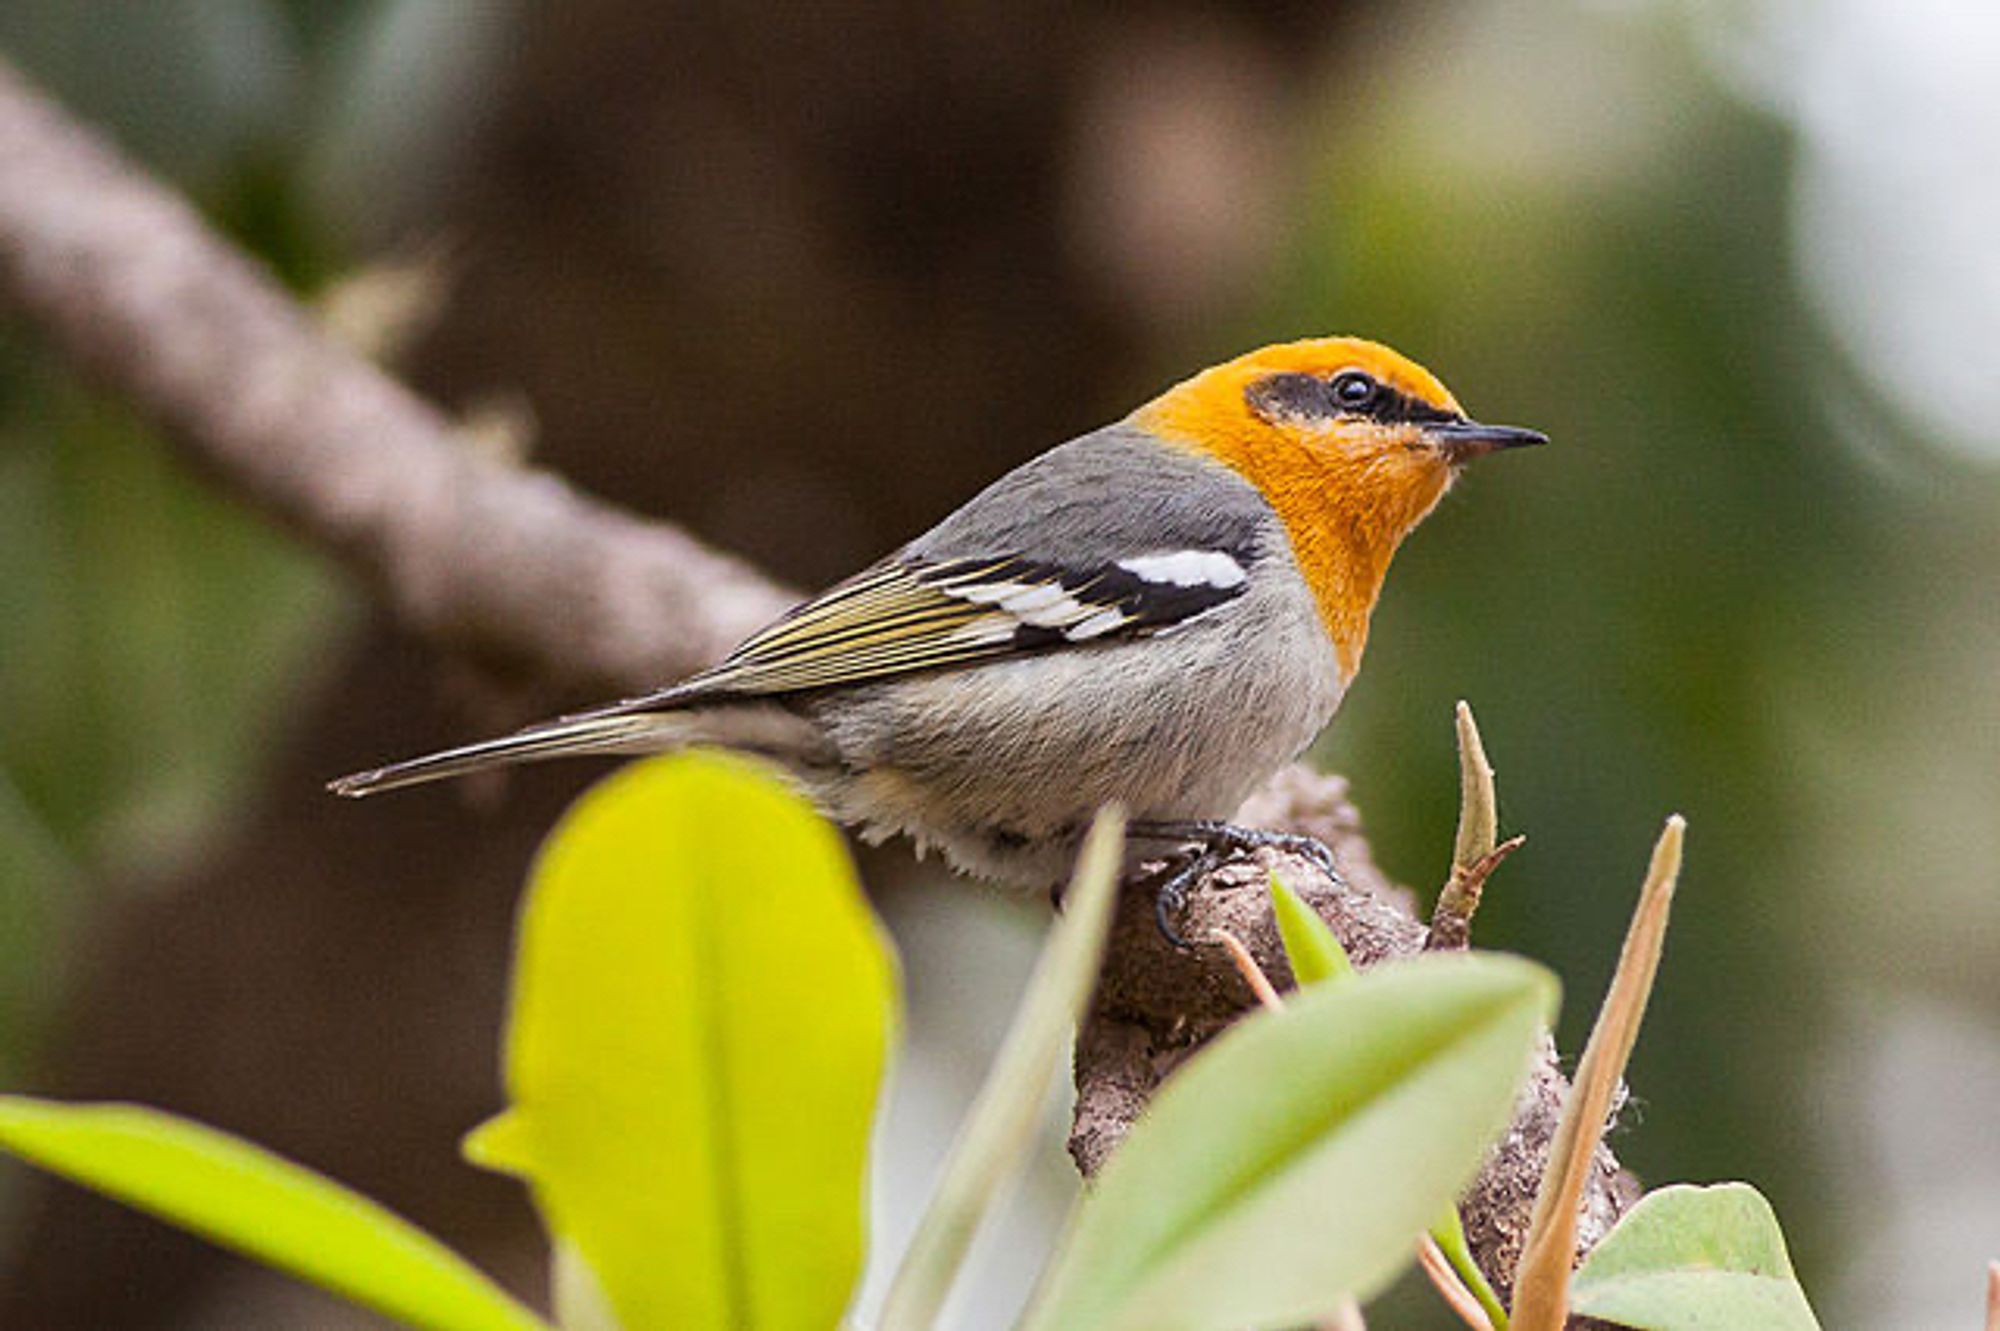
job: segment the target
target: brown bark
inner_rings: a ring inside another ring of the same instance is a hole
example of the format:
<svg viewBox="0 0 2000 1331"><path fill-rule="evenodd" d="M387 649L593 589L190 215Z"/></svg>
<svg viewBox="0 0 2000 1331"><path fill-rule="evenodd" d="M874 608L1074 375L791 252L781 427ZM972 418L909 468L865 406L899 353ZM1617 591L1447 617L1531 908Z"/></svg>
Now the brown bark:
<svg viewBox="0 0 2000 1331"><path fill-rule="evenodd" d="M1123 895L1113 928L1106 971L1077 1045L1075 1071L1078 1096L1069 1148L1082 1173L1093 1174L1130 1128L1161 1081L1212 1036L1257 1004L1247 985L1218 945L1178 950L1161 937L1143 884ZM1282 771L1239 815L1245 823L1313 834L1334 850L1347 881L1336 884L1306 858L1269 852L1223 869L1204 882L1179 923L1185 938L1201 941L1223 930L1243 941L1261 968L1277 982L1291 976L1268 904L1267 877L1274 871L1327 920L1358 967L1425 951L1427 929L1416 913L1413 894L1390 883L1375 865L1344 779L1295 767ZM1540 1176L1568 1088L1552 1041L1546 1039L1517 1101L1515 1122L1492 1152L1461 1208L1469 1242L1494 1287L1506 1297L1522 1249ZM1610 1150L1600 1146L1579 1229L1580 1253L1595 1245L1637 1196L1637 1181L1620 1169Z"/></svg>

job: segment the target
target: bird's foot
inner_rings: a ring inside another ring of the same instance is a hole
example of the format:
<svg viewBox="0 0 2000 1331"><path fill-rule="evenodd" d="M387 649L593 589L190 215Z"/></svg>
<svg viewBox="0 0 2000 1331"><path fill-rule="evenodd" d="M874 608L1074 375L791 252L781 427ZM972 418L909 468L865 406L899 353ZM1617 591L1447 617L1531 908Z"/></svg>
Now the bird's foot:
<svg viewBox="0 0 2000 1331"><path fill-rule="evenodd" d="M1130 839L1179 842L1195 848L1155 889L1155 921L1162 936L1177 949L1188 950L1190 945L1173 923L1185 906L1192 887L1235 857L1268 848L1310 859L1337 884L1346 884L1331 849L1312 836L1246 827L1220 820L1135 821L1127 828Z"/></svg>

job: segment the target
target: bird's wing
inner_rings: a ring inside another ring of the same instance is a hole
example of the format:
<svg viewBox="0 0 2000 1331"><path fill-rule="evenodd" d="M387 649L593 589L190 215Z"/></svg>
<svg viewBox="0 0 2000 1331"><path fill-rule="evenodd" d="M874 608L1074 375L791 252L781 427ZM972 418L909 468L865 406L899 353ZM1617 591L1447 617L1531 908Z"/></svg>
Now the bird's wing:
<svg viewBox="0 0 2000 1331"><path fill-rule="evenodd" d="M1016 555L929 560L906 550L806 603L746 641L718 666L668 689L528 728L512 735L435 753L334 781L336 793L358 796L504 764L566 754L633 752L658 744L678 709L707 701L775 696L890 677L934 667L996 660L1060 648L1082 649L1124 635L1167 630L1241 595L1248 584L1247 556L1215 549L1177 549L1136 555L1106 563L1058 563Z"/></svg>
<svg viewBox="0 0 2000 1331"><path fill-rule="evenodd" d="M855 683L943 666L975 663L1164 631L1244 594L1252 565L1271 548L1276 517L1248 482L1214 462L1163 447L1126 424L1082 436L1010 472L903 550L804 604L743 643L720 665L671 688L603 710L616 715L726 697L769 696Z"/></svg>
<svg viewBox="0 0 2000 1331"><path fill-rule="evenodd" d="M727 697L768 696L856 683L937 667L993 660L1167 629L1233 599L1246 590L1248 556L1225 549L1152 550L1107 563L1065 564L1013 554L934 560L898 555L813 598L742 643L723 663L672 688L616 705L606 712L629 712Z"/></svg>

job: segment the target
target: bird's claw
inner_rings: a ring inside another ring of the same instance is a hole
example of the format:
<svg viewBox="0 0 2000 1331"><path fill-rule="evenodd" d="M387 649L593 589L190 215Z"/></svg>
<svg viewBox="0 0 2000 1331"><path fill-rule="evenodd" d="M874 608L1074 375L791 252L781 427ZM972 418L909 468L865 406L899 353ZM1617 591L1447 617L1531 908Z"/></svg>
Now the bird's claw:
<svg viewBox="0 0 2000 1331"><path fill-rule="evenodd" d="M1185 887L1181 882L1181 873L1177 872L1157 889L1154 902L1155 923L1159 932L1168 943L1179 950L1190 950L1190 945L1174 925L1174 917L1186 906L1187 896Z"/></svg>
<svg viewBox="0 0 2000 1331"><path fill-rule="evenodd" d="M1316 838L1307 835L1250 828L1218 820L1193 820L1189 821L1136 822L1128 829L1133 839L1172 840L1199 846L1161 882L1155 893L1155 921L1161 935L1178 950L1189 950L1191 945L1174 925L1174 917L1186 906L1191 887L1234 857L1267 848L1309 859L1337 885L1346 886L1332 850Z"/></svg>
<svg viewBox="0 0 2000 1331"><path fill-rule="evenodd" d="M1347 886L1331 849L1317 838L1304 834L1282 833L1264 833L1269 839L1260 843L1274 849L1297 855L1311 861L1337 885Z"/></svg>
<svg viewBox="0 0 2000 1331"><path fill-rule="evenodd" d="M1201 849L1193 852L1165 878L1155 890L1154 910L1156 927L1163 938L1177 950L1192 951L1192 945L1179 931L1174 922L1175 917L1187 906L1191 887L1226 860L1211 849Z"/></svg>

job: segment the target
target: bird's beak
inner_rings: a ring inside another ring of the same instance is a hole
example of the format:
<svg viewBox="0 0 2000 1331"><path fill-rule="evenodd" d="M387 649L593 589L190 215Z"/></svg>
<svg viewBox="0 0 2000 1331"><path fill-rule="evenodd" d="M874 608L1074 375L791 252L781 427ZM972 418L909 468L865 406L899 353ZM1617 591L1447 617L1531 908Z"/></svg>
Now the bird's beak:
<svg viewBox="0 0 2000 1331"><path fill-rule="evenodd" d="M1492 425L1469 421L1450 421L1425 427L1425 435L1434 442L1447 461L1454 465L1499 450L1548 443L1548 437L1539 431L1519 427Z"/></svg>

